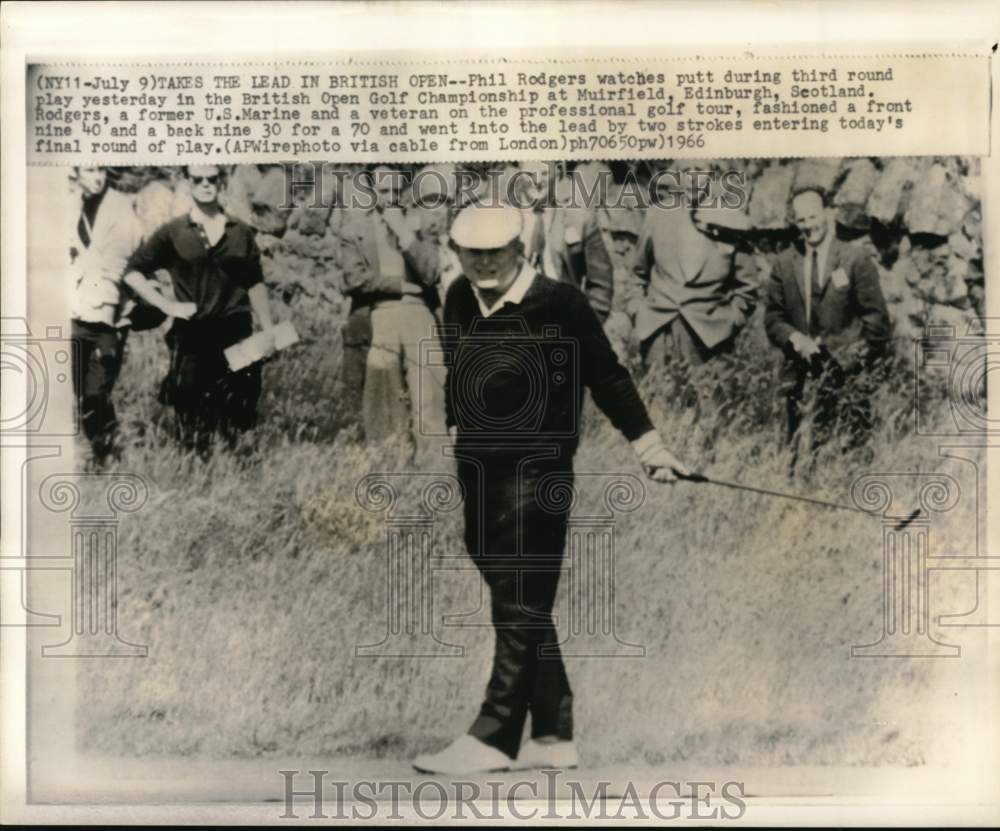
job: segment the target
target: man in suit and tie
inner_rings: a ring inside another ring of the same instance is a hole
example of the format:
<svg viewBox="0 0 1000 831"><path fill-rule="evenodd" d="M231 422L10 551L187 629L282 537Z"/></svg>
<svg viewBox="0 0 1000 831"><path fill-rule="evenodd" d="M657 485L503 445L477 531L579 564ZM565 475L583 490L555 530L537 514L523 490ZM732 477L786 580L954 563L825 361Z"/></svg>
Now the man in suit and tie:
<svg viewBox="0 0 1000 831"><path fill-rule="evenodd" d="M860 375L888 356L891 342L891 327L876 265L863 249L837 240L824 192L810 188L795 193L792 202L793 219L801 235L800 241L780 254L770 275L766 301L765 326L770 341L786 354L781 386L786 397L789 441L798 439L807 380L815 379L814 447L830 439L842 414L850 446L863 444L871 427L870 390Z"/></svg>
<svg viewBox="0 0 1000 831"><path fill-rule="evenodd" d="M71 332L76 347L73 351L73 380L82 429L90 444L91 464L99 466L116 450L117 419L111 396L114 384L120 371L127 329L120 317L122 302L121 284L127 261L141 243L141 229L130 199L118 190L108 187L107 174L104 167L79 167L74 170L81 197L80 211L72 228L68 249L73 284Z"/></svg>
<svg viewBox="0 0 1000 831"><path fill-rule="evenodd" d="M757 304L756 267L752 255L739 244L739 234L750 227L746 215L736 209L710 203L701 206L692 169L686 165L677 167L680 190L673 193L674 200L658 199L647 211L638 242L633 254L632 269L637 282L628 305L635 320L634 334L646 367L661 363L670 356L682 358L692 365L700 365L731 351L736 337L748 321Z"/></svg>
<svg viewBox="0 0 1000 831"><path fill-rule="evenodd" d="M582 199L581 189L568 187L568 179L556 180L547 162L522 163L519 173L527 184L523 194L529 204L523 208L524 225L521 237L528 262L546 277L573 285L582 291L602 323L607 319L612 307L614 286L613 265L598 224L596 205L572 204ZM565 184L567 205L558 204L557 191Z"/></svg>

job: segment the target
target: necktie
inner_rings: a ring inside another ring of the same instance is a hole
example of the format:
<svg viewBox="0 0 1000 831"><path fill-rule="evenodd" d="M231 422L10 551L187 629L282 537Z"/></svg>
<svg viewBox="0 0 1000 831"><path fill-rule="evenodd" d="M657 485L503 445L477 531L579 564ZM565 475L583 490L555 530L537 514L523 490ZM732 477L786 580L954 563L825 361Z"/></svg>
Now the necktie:
<svg viewBox="0 0 1000 831"><path fill-rule="evenodd" d="M84 247L89 247L91 241L90 226L86 214L86 209L84 208L81 212L77 226L77 233Z"/></svg>
<svg viewBox="0 0 1000 831"><path fill-rule="evenodd" d="M77 233L84 247L89 247L92 241L92 233L98 210L104 196L104 192L95 196L84 197L82 200L81 211L77 226Z"/></svg>
<svg viewBox="0 0 1000 831"><path fill-rule="evenodd" d="M546 243L544 221L544 211L537 208L534 212L534 224L531 247L531 262L540 270L544 270L544 252Z"/></svg>
<svg viewBox="0 0 1000 831"><path fill-rule="evenodd" d="M807 325L811 326L811 303L813 294L818 292L819 280L819 271L818 250L814 248L811 251L811 263L809 285L807 289Z"/></svg>

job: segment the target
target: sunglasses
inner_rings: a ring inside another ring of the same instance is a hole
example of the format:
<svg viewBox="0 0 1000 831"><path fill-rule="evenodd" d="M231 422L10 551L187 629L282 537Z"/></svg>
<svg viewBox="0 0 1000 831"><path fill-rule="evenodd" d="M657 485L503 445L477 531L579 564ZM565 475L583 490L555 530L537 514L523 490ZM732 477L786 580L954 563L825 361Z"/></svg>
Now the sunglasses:
<svg viewBox="0 0 1000 831"><path fill-rule="evenodd" d="M206 182L213 185L217 184L220 178L218 174L207 176L196 176L194 175L190 176L191 182L196 185Z"/></svg>

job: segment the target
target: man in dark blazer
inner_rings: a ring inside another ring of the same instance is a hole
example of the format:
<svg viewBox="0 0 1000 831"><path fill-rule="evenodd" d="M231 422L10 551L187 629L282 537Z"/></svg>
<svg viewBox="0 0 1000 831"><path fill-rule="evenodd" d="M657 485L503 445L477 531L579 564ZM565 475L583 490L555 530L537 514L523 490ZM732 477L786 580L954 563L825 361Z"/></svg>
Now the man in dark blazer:
<svg viewBox="0 0 1000 831"><path fill-rule="evenodd" d="M875 263L863 249L838 240L824 194L812 188L797 192L792 201L793 219L801 234L800 242L780 253L770 276L767 290L765 326L769 338L786 356L782 374L782 389L786 397L789 441L796 437L800 426L807 379L815 379L814 445L828 441L840 423L847 432L850 446L863 444L871 427L870 390L859 375L888 356L891 342L891 326Z"/></svg>

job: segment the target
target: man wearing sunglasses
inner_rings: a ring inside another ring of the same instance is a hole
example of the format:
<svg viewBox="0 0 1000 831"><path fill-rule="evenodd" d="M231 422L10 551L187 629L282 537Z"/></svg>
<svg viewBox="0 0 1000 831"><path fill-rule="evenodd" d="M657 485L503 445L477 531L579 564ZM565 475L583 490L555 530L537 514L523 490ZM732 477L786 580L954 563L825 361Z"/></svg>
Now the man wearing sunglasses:
<svg viewBox="0 0 1000 831"><path fill-rule="evenodd" d="M256 426L257 405L261 390L261 364L257 362L237 372L229 371L223 350L253 334L253 316L264 329L273 323L253 229L226 213L218 200L224 186L224 172L216 165L189 166L185 171L193 202L190 212L163 224L130 258L126 282L146 301L175 319L166 337L170 352L170 368L160 390L161 401L175 408L177 436L185 447L206 454L216 436L220 436L232 447L240 434ZM163 296L151 278L158 269L166 269L171 276L175 301Z"/></svg>

